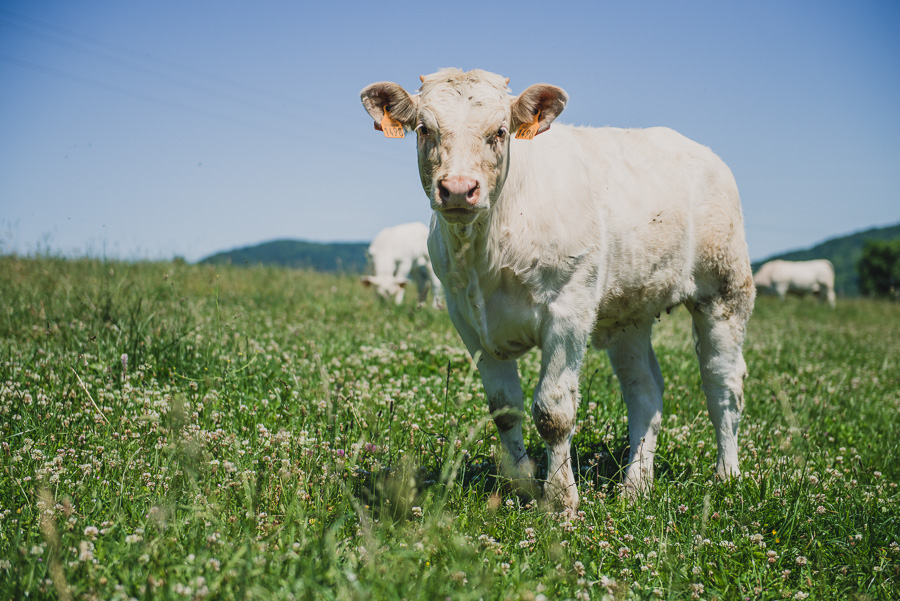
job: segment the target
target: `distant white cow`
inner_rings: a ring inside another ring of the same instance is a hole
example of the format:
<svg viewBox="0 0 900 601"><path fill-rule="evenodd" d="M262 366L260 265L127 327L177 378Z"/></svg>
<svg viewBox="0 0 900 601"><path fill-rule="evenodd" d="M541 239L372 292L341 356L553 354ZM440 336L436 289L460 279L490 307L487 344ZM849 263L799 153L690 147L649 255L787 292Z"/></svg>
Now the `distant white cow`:
<svg viewBox="0 0 900 601"><path fill-rule="evenodd" d="M827 302L833 309L835 305L835 294L834 289L835 275L832 263L824 259L794 262L781 260L770 261L761 266L754 276L754 282L760 292L776 294L783 300L788 293L800 296L812 294L818 297L820 301Z"/></svg>
<svg viewBox="0 0 900 601"><path fill-rule="evenodd" d="M567 104L567 93L547 83L531 86L518 96L509 95L508 79L487 72L446 69L422 78L420 93L412 95L393 82L374 83L360 92L363 105L386 135L416 131L420 179L434 211L428 245L435 270L445 287L450 317L471 354L477 358L489 406L504 449L501 468L525 492L534 492L534 468L526 453L522 432L523 394L515 360L535 345L542 350L540 379L535 386L532 417L549 453L545 500L571 510L579 504L570 455L579 395L579 374L588 344L607 349L628 409L631 455L625 478L626 491L633 497L651 486L655 451L662 418L663 378L651 345L651 328L657 315L683 302L692 314L695 340L707 405L718 439L717 473L723 477L739 474L737 437L746 372L741 346L755 296L737 187L728 167L708 149L667 128L633 130L550 125Z"/></svg>
<svg viewBox="0 0 900 601"><path fill-rule="evenodd" d="M396 304L402 304L406 287L411 280L417 287L419 305L425 303L430 288L432 293L432 303L435 308L442 308L442 287L433 270L428 251L427 242L429 227L422 223L414 222L386 228L377 234L367 250L367 256L373 275L362 275L362 283L368 287L373 287L377 294L386 300L393 298Z"/></svg>

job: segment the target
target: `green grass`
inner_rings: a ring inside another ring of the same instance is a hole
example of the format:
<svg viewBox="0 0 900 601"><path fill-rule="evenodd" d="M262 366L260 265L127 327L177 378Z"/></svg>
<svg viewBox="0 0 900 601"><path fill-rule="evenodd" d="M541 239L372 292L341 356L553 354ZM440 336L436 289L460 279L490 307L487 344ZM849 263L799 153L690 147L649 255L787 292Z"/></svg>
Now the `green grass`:
<svg viewBox="0 0 900 601"><path fill-rule="evenodd" d="M841 298L835 311L808 302L759 300L745 347L750 373L740 440L743 478L726 484L714 482L715 440L705 411L686 311L679 309L656 325L655 346L667 384L656 484L650 497L631 506L615 493L627 430L625 409L604 353L590 352L583 372L579 430L575 438L582 502L578 516L553 515L508 493L493 471L497 442L479 379L445 313L382 305L352 278L278 269L3 257L0 268L0 599L523 599L899 599L900 595L900 448L900 305ZM519 362L528 396L537 380L539 356L535 351ZM542 455L542 444L528 418L525 440L536 459Z"/></svg>

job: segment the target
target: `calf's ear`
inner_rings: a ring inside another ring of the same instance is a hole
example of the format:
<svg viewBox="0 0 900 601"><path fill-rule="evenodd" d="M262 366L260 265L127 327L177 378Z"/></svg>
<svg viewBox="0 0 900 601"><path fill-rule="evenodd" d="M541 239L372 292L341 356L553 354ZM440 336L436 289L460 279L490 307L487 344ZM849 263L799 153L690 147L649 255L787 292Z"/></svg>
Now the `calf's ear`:
<svg viewBox="0 0 900 601"><path fill-rule="evenodd" d="M372 285L372 281L370 277L371 276L363 275L360 280L362 284L364 287L368 287Z"/></svg>
<svg viewBox="0 0 900 601"><path fill-rule="evenodd" d="M409 94L398 84L390 82L378 82L368 86L359 93L363 105L375 122L377 129L381 123L386 107L390 112L391 116L402 124L405 129L412 129L416 113L417 98Z"/></svg>
<svg viewBox="0 0 900 601"><path fill-rule="evenodd" d="M534 121L535 116L539 114L539 127L536 133L539 134L549 129L551 123L564 109L568 99L567 93L561 88L547 84L536 84L528 88L513 101L511 114L512 118L511 130L516 130L520 126Z"/></svg>

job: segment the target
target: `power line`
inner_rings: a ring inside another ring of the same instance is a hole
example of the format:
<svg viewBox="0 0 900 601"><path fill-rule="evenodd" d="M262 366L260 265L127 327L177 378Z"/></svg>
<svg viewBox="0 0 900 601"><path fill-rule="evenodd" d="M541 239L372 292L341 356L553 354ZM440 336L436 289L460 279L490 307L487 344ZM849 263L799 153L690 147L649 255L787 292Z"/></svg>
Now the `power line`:
<svg viewBox="0 0 900 601"><path fill-rule="evenodd" d="M102 41L71 30L28 17L0 7L0 26L50 44L100 60L126 70L175 85L219 100L224 99L265 114L279 116L290 125L286 128L269 126L186 102L135 90L120 84L103 81L0 53L0 60L35 72L113 93L268 133L272 133L295 140L310 142L379 161L387 161L383 154L366 152L352 141L360 128L346 126L346 115L274 92L264 90L172 61L156 58L119 45ZM276 98L297 107L297 112L285 111L245 97L247 93L268 100ZM219 90L207 85L199 85L185 77L199 77L227 90ZM182 76L169 74L157 67L180 72ZM334 136L336 130L348 134ZM156 66L149 67L141 63L149 63ZM297 130L302 123L302 132Z"/></svg>
<svg viewBox="0 0 900 601"><path fill-rule="evenodd" d="M199 77L225 87L271 101L274 97L289 105L313 110L319 113L329 113L335 116L341 116L324 106L319 106L275 92L250 85L172 61L155 57L115 44L107 42L55 25L12 12L7 9L0 8L0 21L0 25L55 45L79 52L135 72L158 78L183 87L209 94L219 99L224 98L253 109L293 118L297 116L271 105L265 105L253 100L238 97L234 93L224 92L144 66L139 63L149 63L194 77ZM89 47L103 49L102 53ZM129 57L124 59L119 56Z"/></svg>
<svg viewBox="0 0 900 601"><path fill-rule="evenodd" d="M127 96L137 99L186 111L248 127L269 133L276 133L299 139L304 139L300 135L283 129L271 128L213 111L126 88L122 86L67 72L0 53L0 60L19 67L110 92Z"/></svg>
<svg viewBox="0 0 900 601"><path fill-rule="evenodd" d="M33 36L63 48L84 54L130 71L162 80L175 85L197 92L205 93L220 99L224 99L246 107L270 113L274 113L297 119L295 115L240 98L230 93L216 90L206 86L201 86L192 81L180 77L174 76L125 60L116 57L103 54L59 39L55 39L43 33L27 30L17 25L4 22L0 16L0 26Z"/></svg>
<svg viewBox="0 0 900 601"><path fill-rule="evenodd" d="M245 127L269 134L275 134L297 141L309 142L314 140L316 144L333 147L341 151L364 156L371 159L388 162L387 158L380 154L365 153L355 144L344 142L344 138L331 136L312 135L282 128L270 127L207 109L137 91L118 85L79 75L0 53L0 61L43 74L113 93L187 112ZM325 125L314 123L317 129L325 129Z"/></svg>

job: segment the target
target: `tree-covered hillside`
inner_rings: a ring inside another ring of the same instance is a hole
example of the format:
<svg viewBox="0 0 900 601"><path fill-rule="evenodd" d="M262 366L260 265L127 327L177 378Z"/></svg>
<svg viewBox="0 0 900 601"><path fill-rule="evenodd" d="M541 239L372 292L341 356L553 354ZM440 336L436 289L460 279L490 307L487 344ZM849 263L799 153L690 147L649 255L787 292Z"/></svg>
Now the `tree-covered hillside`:
<svg viewBox="0 0 900 601"><path fill-rule="evenodd" d="M367 242L351 243L319 243L296 240L277 240L274 241L218 253L203 259L199 262L212 264L229 263L235 265L247 265L266 264L311 269L326 272L339 272L362 273L367 265L365 252L368 246Z"/></svg>
<svg viewBox="0 0 900 601"><path fill-rule="evenodd" d="M862 249L865 242L869 240L887 240L900 239L900 224L882 228L875 228L828 240L808 249L793 251L772 256L753 264L754 272L765 262L776 259L799 261L818 259L828 259L834 264L836 278L835 287L837 294L844 296L860 296L858 281L857 264L862 255Z"/></svg>
<svg viewBox="0 0 900 601"><path fill-rule="evenodd" d="M365 251L368 246L368 242L348 243L319 243L296 240L279 240L218 253L202 259L200 263L244 265L271 264L329 272L363 273L366 267ZM862 247L867 240L889 240L900 239L900 224L892 226L872 229L830 239L808 249L788 252L772 256L753 264L754 271L767 261L777 259L797 261L823 258L832 261L836 270L836 293L845 296L859 296L857 264L862 254Z"/></svg>

